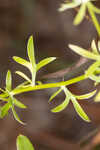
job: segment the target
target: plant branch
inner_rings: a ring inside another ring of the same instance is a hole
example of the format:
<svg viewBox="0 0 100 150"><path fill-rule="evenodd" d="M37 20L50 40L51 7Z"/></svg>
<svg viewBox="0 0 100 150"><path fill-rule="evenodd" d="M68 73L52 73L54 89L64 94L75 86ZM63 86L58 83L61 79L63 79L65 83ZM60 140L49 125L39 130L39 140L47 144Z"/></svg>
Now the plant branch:
<svg viewBox="0 0 100 150"><path fill-rule="evenodd" d="M96 29L99 36L100 36L100 25L96 17L96 16L88 4L88 10L92 19L94 25Z"/></svg>
<svg viewBox="0 0 100 150"><path fill-rule="evenodd" d="M33 87L31 86L27 87L29 86L18 89L14 89L11 93L13 95L17 95L21 93L32 91L45 89L49 88L53 88L62 86L66 86L79 82L88 78L88 77L85 76L85 74L74 78L67 81L65 81L54 83L43 84L34 86Z"/></svg>

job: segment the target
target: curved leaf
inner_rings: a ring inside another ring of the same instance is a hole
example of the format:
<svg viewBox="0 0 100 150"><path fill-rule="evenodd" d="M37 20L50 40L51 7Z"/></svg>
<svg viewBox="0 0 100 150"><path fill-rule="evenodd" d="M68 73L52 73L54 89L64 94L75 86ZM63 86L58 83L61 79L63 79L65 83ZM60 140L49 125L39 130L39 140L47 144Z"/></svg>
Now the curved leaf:
<svg viewBox="0 0 100 150"><path fill-rule="evenodd" d="M74 95L75 97L76 98L80 100L83 99L88 99L95 95L96 94L96 90L87 94L81 95L80 96Z"/></svg>
<svg viewBox="0 0 100 150"><path fill-rule="evenodd" d="M27 108L23 103L18 100L14 98L13 99L13 104L18 107L23 109Z"/></svg>
<svg viewBox="0 0 100 150"><path fill-rule="evenodd" d="M34 150L34 148L32 144L29 139L25 136L21 135L20 134L17 138L16 145L17 143L17 150Z"/></svg>
<svg viewBox="0 0 100 150"><path fill-rule="evenodd" d="M80 117L84 120L88 122L90 122L90 120L80 105L75 98L70 100L72 101L72 102L76 111Z"/></svg>
<svg viewBox="0 0 100 150"><path fill-rule="evenodd" d="M31 66L30 62L29 62L26 60L22 58L15 56L13 57L14 61L15 61L20 64L26 67L30 70L31 70Z"/></svg>
<svg viewBox="0 0 100 150"><path fill-rule="evenodd" d="M91 59L100 61L100 56L92 53L88 51L87 50L75 45L69 44L69 48L78 54L84 57Z"/></svg>
<svg viewBox="0 0 100 150"><path fill-rule="evenodd" d="M24 125L25 123L22 122L16 112L14 106L11 106L12 110L15 120Z"/></svg>
<svg viewBox="0 0 100 150"><path fill-rule="evenodd" d="M70 99L68 98L66 98L63 103L62 103L55 108L54 108L50 111L57 113L55 112L60 112L66 108L69 103Z"/></svg>
<svg viewBox="0 0 100 150"><path fill-rule="evenodd" d="M14 72L19 75L30 83L31 83L31 80L23 73L19 71Z"/></svg>
<svg viewBox="0 0 100 150"><path fill-rule="evenodd" d="M30 61L32 65L32 66L36 65L35 60L34 47L33 40L33 36L30 36L28 41L27 48L28 56Z"/></svg>

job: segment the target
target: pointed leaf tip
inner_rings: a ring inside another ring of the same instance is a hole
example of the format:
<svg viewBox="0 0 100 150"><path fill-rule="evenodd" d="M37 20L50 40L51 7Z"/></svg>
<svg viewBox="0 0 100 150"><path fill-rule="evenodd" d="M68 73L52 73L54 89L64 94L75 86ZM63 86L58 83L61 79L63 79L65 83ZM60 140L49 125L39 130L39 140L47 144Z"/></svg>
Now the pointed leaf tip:
<svg viewBox="0 0 100 150"><path fill-rule="evenodd" d="M24 125L25 125L25 123L21 121L18 115L15 110L14 106L12 106L12 110L15 120Z"/></svg>
<svg viewBox="0 0 100 150"><path fill-rule="evenodd" d="M12 78L10 70L8 70L6 77L6 89L9 91L11 91L12 85Z"/></svg>
<svg viewBox="0 0 100 150"><path fill-rule="evenodd" d="M90 122L90 119L89 118L80 105L77 101L76 99L71 99L72 102L77 113L81 118L87 122Z"/></svg>
<svg viewBox="0 0 100 150"><path fill-rule="evenodd" d="M88 99L95 95L97 91L98 90L93 90L95 91L82 95L78 95L80 96L75 95L76 98L80 100L83 99Z"/></svg>
<svg viewBox="0 0 100 150"><path fill-rule="evenodd" d="M41 68L50 63L56 59L56 57L48 57L50 58L46 58L41 61L37 64L37 71Z"/></svg>
<svg viewBox="0 0 100 150"><path fill-rule="evenodd" d="M75 45L71 44L69 44L69 48L78 54L84 57L94 60L98 60L99 61L100 60L100 56L93 53L85 49Z"/></svg>
<svg viewBox="0 0 100 150"><path fill-rule="evenodd" d="M23 78L30 83L31 83L31 80L27 77L28 76L23 73L24 72L19 71L14 72Z"/></svg>
<svg viewBox="0 0 100 150"><path fill-rule="evenodd" d="M28 41L27 48L28 56L30 61L32 65L32 66L36 65L35 58L34 49L33 36L30 36Z"/></svg>

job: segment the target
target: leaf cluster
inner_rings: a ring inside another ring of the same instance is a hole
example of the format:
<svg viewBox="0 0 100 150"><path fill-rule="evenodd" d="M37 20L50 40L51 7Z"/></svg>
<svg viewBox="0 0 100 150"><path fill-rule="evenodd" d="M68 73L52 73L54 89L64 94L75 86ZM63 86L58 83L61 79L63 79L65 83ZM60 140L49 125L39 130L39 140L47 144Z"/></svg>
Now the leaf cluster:
<svg viewBox="0 0 100 150"><path fill-rule="evenodd" d="M100 71L99 66L100 68L100 62L99 60L100 58L98 50L99 48L97 49L95 41L93 40L91 45L92 51L93 52L90 52L86 50L75 45L70 44L69 47L77 53L84 57L95 60L95 62L86 70L84 75L69 80L56 83L46 83L48 84L43 83L40 81L36 81L36 75L37 71L49 63L55 60L57 58L53 57L45 58L45 59L36 64L35 56L34 51L33 37L31 36L28 41L27 51L28 55L29 61L19 57L15 56L13 58L16 62L25 67L30 71L31 75L31 79L26 75L22 72L18 71L15 72L22 77L25 81L13 89L12 88L12 79L11 72L8 70L6 77L6 85L5 89L1 89L0 99L6 103L0 108L0 116L1 118L5 117L8 113L9 109L11 109L15 119L19 122L23 124L24 124L20 119L15 110L15 106L16 106L22 109L25 109L26 107L25 105L15 98L15 97L17 94L29 91L32 91L40 89L50 88L59 87L59 90L54 93L50 98L49 102L57 95L61 92L63 91L65 94L65 99L63 103L56 107L51 110L53 112L59 112L65 109L71 100L76 111L81 118L89 122L90 120L84 111L81 107L77 100L83 99L87 99L95 95L96 91L95 89L93 92L92 92L79 96L75 95L70 92L66 86L71 84L76 83L87 78L91 78L90 79L95 81L95 84L98 84L100 81L99 79L100 77L96 76L97 72L99 73ZM99 41L98 44L99 46Z"/></svg>

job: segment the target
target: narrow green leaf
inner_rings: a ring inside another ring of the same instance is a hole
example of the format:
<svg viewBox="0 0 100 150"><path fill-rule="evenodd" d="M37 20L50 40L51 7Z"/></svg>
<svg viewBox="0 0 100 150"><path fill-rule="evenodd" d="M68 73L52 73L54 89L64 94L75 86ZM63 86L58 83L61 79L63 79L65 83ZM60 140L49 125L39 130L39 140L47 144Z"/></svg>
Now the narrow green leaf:
<svg viewBox="0 0 100 150"><path fill-rule="evenodd" d="M76 16L74 20L74 25L77 25L81 23L84 18L86 11L86 5L87 4L83 3L80 8L79 11Z"/></svg>
<svg viewBox="0 0 100 150"><path fill-rule="evenodd" d="M8 97L8 93L3 93L1 94L0 95L0 99Z"/></svg>
<svg viewBox="0 0 100 150"><path fill-rule="evenodd" d="M83 99L88 99L95 95L96 94L96 90L94 90L94 91L87 94L81 95L80 96L74 95L75 97L76 98L80 100Z"/></svg>
<svg viewBox="0 0 100 150"><path fill-rule="evenodd" d="M93 63L86 71L85 75L88 77L93 74L100 65L100 61L97 61Z"/></svg>
<svg viewBox="0 0 100 150"><path fill-rule="evenodd" d="M30 62L29 62L26 60L22 58L15 56L13 57L14 61L15 61L20 64L26 67L30 70L31 70L31 66Z"/></svg>
<svg viewBox="0 0 100 150"><path fill-rule="evenodd" d="M80 117L84 120L88 122L90 122L90 120L80 105L74 97L73 99L71 99L72 102L76 111Z"/></svg>
<svg viewBox="0 0 100 150"><path fill-rule="evenodd" d="M23 73L19 71L14 72L19 75L30 83L31 83L31 80L27 77L28 76Z"/></svg>
<svg viewBox="0 0 100 150"><path fill-rule="evenodd" d="M27 108L23 103L14 98L13 99L13 104L20 108L24 109Z"/></svg>
<svg viewBox="0 0 100 150"><path fill-rule="evenodd" d="M30 69L32 77L32 85L34 86L35 85L36 71L36 64L34 51L33 38L31 35L28 41L27 48L28 55L31 65L31 69Z"/></svg>
<svg viewBox="0 0 100 150"><path fill-rule="evenodd" d="M31 63L34 68L34 65L36 65L35 59L34 48L33 41L33 37L31 36L30 35L27 46L28 56Z"/></svg>
<svg viewBox="0 0 100 150"><path fill-rule="evenodd" d="M58 90L50 97L49 102L50 102L63 90L61 88Z"/></svg>
<svg viewBox="0 0 100 150"><path fill-rule="evenodd" d="M11 91L12 85L12 81L11 72L8 70L6 77L6 89L9 91Z"/></svg>
<svg viewBox="0 0 100 150"><path fill-rule="evenodd" d="M37 71L41 68L48 64L56 59L56 57L50 57L48 58L47 58L43 60L38 63L36 69L37 67Z"/></svg>
<svg viewBox="0 0 100 150"><path fill-rule="evenodd" d="M29 139L25 136L21 135L20 134L17 138L16 145L17 143L17 150L34 150L34 148L32 144Z"/></svg>
<svg viewBox="0 0 100 150"><path fill-rule="evenodd" d="M99 54L96 46L95 40L92 40L91 47L94 54Z"/></svg>
<svg viewBox="0 0 100 150"><path fill-rule="evenodd" d="M99 36L100 36L100 25L96 17L95 13L91 7L91 5L89 4L87 5L88 11L92 19L92 21L96 29Z"/></svg>
<svg viewBox="0 0 100 150"><path fill-rule="evenodd" d="M100 92L98 92L94 100L96 102L100 102Z"/></svg>
<svg viewBox="0 0 100 150"><path fill-rule="evenodd" d="M90 2L88 2L89 7L95 12L95 13L100 14L100 9L98 8Z"/></svg>
<svg viewBox="0 0 100 150"><path fill-rule="evenodd" d="M75 45L69 44L69 48L71 49L78 54L82 56L90 59L97 60L99 61L100 60L100 56L92 53L80 47Z"/></svg>
<svg viewBox="0 0 100 150"><path fill-rule="evenodd" d="M6 103L5 105L0 108L0 118L4 118L8 113L8 109L9 110L11 106L10 103Z"/></svg>
<svg viewBox="0 0 100 150"><path fill-rule="evenodd" d="M63 103L62 103L56 107L51 110L53 113L54 111L54 113L63 111L67 106L69 103L70 100L67 96L66 98Z"/></svg>
<svg viewBox="0 0 100 150"><path fill-rule="evenodd" d="M12 110L15 120L24 125L25 123L22 122L16 112L14 106L11 106Z"/></svg>
<svg viewBox="0 0 100 150"><path fill-rule="evenodd" d="M58 9L60 12L70 9L74 8L80 5L80 3L71 2L73 3L68 3L62 4L60 8Z"/></svg>

